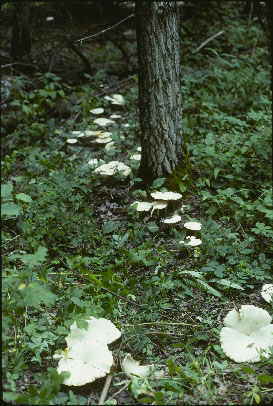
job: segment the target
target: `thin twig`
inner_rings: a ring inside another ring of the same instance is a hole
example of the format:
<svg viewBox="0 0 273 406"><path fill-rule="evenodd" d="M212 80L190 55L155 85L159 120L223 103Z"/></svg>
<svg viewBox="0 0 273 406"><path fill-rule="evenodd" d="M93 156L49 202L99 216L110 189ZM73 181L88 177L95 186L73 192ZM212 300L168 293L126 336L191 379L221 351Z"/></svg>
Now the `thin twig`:
<svg viewBox="0 0 273 406"><path fill-rule="evenodd" d="M103 30L97 33L87 37L85 37L75 41L75 42L79 42L81 43L86 40L92 38L93 38L106 32L114 28L123 22L130 18L134 16L135 15L134 13L128 16L124 19L120 21L114 25Z"/></svg>
<svg viewBox="0 0 273 406"><path fill-rule="evenodd" d="M144 323L130 324L123 324L122 327L131 327L143 325L155 325L153 324L162 325L168 325L173 326L178 325L191 326L195 326L197 327L199 325L194 325L190 323L178 322L142 322Z"/></svg>
<svg viewBox="0 0 273 406"><path fill-rule="evenodd" d="M117 392L109 398L108 397L108 401L112 399L128 387L131 381L129 379L128 383L127 383Z"/></svg>
<svg viewBox="0 0 273 406"><path fill-rule="evenodd" d="M101 394L98 405L103 405L105 401L110 385L112 379L112 375L110 374L108 374L105 381L103 389L101 393Z"/></svg>
<svg viewBox="0 0 273 406"><path fill-rule="evenodd" d="M208 43L217 37L221 35L226 31L223 30L221 31L220 31L212 36L212 37L209 38L205 41L196 49L192 51L192 53L196 53L197 52L201 49Z"/></svg>
<svg viewBox="0 0 273 406"><path fill-rule="evenodd" d="M141 305L130 300L108 289L100 285L96 285L98 286L103 290L107 291L107 292L112 294L129 303L136 306L141 307ZM92 283L95 284L95 283L92 279L84 277L83 275L76 271L72 269L61 259L61 261L71 272L76 274L78 276L84 280Z"/></svg>

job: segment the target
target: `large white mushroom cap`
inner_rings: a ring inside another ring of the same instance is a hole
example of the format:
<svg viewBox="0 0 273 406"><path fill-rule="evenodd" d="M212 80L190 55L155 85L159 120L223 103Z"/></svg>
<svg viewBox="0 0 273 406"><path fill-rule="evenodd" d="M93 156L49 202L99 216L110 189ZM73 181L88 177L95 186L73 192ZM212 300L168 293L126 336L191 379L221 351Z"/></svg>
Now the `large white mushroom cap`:
<svg viewBox="0 0 273 406"><path fill-rule="evenodd" d="M110 372L111 367L113 363L113 357L111 352L106 344L96 341L90 341L85 340L62 351L61 359L59 361L57 369L59 374L64 371L70 372L70 377L64 380L64 384L70 386L80 386L94 381L99 378L106 376L106 374Z"/></svg>
<svg viewBox="0 0 273 406"><path fill-rule="evenodd" d="M172 192L153 192L155 193L151 193L151 195L154 199L159 200L177 200L183 197L182 196L182 195L178 193Z"/></svg>
<svg viewBox="0 0 273 406"><path fill-rule="evenodd" d="M60 358L57 370L59 374L64 371L70 372L70 377L64 380L64 384L68 385L79 386L93 381L104 376L109 373L113 362L112 352L108 348L107 344L111 343L120 337L121 333L111 321L103 318L97 319L93 317L87 320L88 326L87 330L76 327L76 321L71 326L69 335L65 338L68 346L61 355L55 354L54 358Z"/></svg>
<svg viewBox="0 0 273 406"><path fill-rule="evenodd" d="M147 378L152 372L154 365L150 365L140 366L139 364L140 362L133 359L131 355L131 354L128 353L123 360L121 365L122 369L128 378L132 379L135 377L143 378Z"/></svg>
<svg viewBox="0 0 273 406"><path fill-rule="evenodd" d="M250 305L242 305L238 313L236 309L231 310L224 319L224 326L220 333L221 348L227 356L237 362L256 362L260 360L260 349L264 350L263 356L269 357L268 347L273 345L273 325L271 324L271 317L268 312L263 309Z"/></svg>
<svg viewBox="0 0 273 406"><path fill-rule="evenodd" d="M76 342L76 345L79 341L85 340L89 340L93 341L95 340L102 343L109 344L118 339L121 335L121 333L115 326L111 321L103 318L96 319L95 317L91 317L87 320L88 326L88 330L80 329L76 326L76 322L73 323L70 328L71 332L66 338L66 340L68 347L73 346Z"/></svg>
<svg viewBox="0 0 273 406"><path fill-rule="evenodd" d="M264 284L261 291L261 295L265 301L267 301L269 304L272 300L273 294L273 284Z"/></svg>

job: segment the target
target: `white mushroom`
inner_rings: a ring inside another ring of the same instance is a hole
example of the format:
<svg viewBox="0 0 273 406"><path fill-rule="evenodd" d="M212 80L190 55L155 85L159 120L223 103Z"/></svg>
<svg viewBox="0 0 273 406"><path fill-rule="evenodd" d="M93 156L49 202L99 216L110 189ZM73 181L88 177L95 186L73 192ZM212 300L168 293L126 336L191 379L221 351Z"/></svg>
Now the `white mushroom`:
<svg viewBox="0 0 273 406"><path fill-rule="evenodd" d="M264 284L261 291L261 295L265 301L269 303L272 302L273 292L273 284Z"/></svg>
<svg viewBox="0 0 273 406"><path fill-rule="evenodd" d="M110 120L106 118L98 118L94 120L94 124L95 123L101 126L104 126L115 123L113 120Z"/></svg>
<svg viewBox="0 0 273 406"><path fill-rule="evenodd" d="M155 193L151 193L151 195L154 199L159 200L177 200L183 197L182 196L182 195L178 193L172 192L153 192Z"/></svg>
<svg viewBox="0 0 273 406"><path fill-rule="evenodd" d="M168 218L162 221L165 223L170 224L179 222L181 220L181 216L177 215L175 215L170 218Z"/></svg>
<svg viewBox="0 0 273 406"><path fill-rule="evenodd" d="M114 94L111 96L104 96L105 99L111 101L112 105L113 104L121 105L124 104L124 99L122 95L118 94Z"/></svg>
<svg viewBox="0 0 273 406"><path fill-rule="evenodd" d="M130 206L134 206L133 205L137 204L136 209L138 211L149 211L152 207L152 203L146 202L135 201L135 202L130 205Z"/></svg>
<svg viewBox="0 0 273 406"><path fill-rule="evenodd" d="M200 230L202 226L202 224L197 222L188 222L184 224L184 227L191 230Z"/></svg>
<svg viewBox="0 0 273 406"><path fill-rule="evenodd" d="M153 373L152 372L154 365L150 365L140 366L139 364L140 362L133 359L131 355L132 354L127 354L122 362L121 367L125 374L129 379L133 379L134 377L145 378L146 378Z"/></svg>
<svg viewBox="0 0 273 406"><path fill-rule="evenodd" d="M154 210L160 210L166 208L168 204L166 201L161 200L157 200L153 202L152 203L152 207L153 207L151 212L151 216L153 214Z"/></svg>
<svg viewBox="0 0 273 406"><path fill-rule="evenodd" d="M121 115L113 114L109 116L111 117L109 118L116 119L121 118Z"/></svg>
<svg viewBox="0 0 273 406"><path fill-rule="evenodd" d="M70 138L66 140L67 143L74 144L78 142L77 139L71 138Z"/></svg>
<svg viewBox="0 0 273 406"><path fill-rule="evenodd" d="M64 380L64 384L68 385L79 386L87 383L92 382L98 378L104 377L110 370L113 363L113 356L107 345L119 338L121 334L112 322L103 318L97 319L93 317L87 320L88 326L87 330L76 327L76 321L71 326L69 335L65 338L68 346L61 355L55 354L54 358L60 358L57 369L58 373L65 371L70 372L70 377Z"/></svg>
<svg viewBox="0 0 273 406"><path fill-rule="evenodd" d="M131 168L121 162L117 161L110 161L109 163L101 165L101 166L95 169L95 172L97 172L103 175L111 175L109 176L116 174L117 172L121 172L124 176L128 176L131 172Z"/></svg>
<svg viewBox="0 0 273 406"><path fill-rule="evenodd" d="M250 305L242 305L238 313L236 309L231 310L224 319L224 326L220 333L221 348L227 356L237 362L255 362L260 361L260 350L263 349L264 351L263 355L268 358L270 354L268 348L273 345L273 325L271 324L271 317L268 312L263 309Z"/></svg>
<svg viewBox="0 0 273 406"><path fill-rule="evenodd" d="M101 114L105 111L104 110L103 108L94 108L96 109L92 109L89 111L93 114Z"/></svg>
<svg viewBox="0 0 273 406"><path fill-rule="evenodd" d="M64 384L70 386L80 386L94 381L99 378L103 377L110 372L111 367L113 364L113 357L111 352L106 344L96 341L83 341L75 345L64 350L58 364L57 370L59 374L64 371L70 372L70 377L64 380Z"/></svg>
<svg viewBox="0 0 273 406"><path fill-rule="evenodd" d="M179 241L180 244L184 244L188 246L188 245L191 246L197 246L201 244L202 244L202 240L200 239L198 239L194 236L187 236L186 238L191 240L187 243L185 243L185 241Z"/></svg>
<svg viewBox="0 0 273 406"><path fill-rule="evenodd" d="M135 154L131 156L130 159L138 161L141 160L141 154Z"/></svg>
<svg viewBox="0 0 273 406"><path fill-rule="evenodd" d="M112 141L108 142L105 146L105 150L112 150L116 149L116 146L114 141Z"/></svg>

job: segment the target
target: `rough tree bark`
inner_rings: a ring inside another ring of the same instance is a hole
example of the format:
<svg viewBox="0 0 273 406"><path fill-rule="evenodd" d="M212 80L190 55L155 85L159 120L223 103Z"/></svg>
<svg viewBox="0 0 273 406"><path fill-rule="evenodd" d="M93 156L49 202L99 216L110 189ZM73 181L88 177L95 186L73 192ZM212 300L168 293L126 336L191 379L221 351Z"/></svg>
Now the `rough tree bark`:
<svg viewBox="0 0 273 406"><path fill-rule="evenodd" d="M138 58L138 74L140 125L142 153L142 157L138 174L148 186L155 179L161 177L170 177L176 168L186 166L182 125L182 101L180 79L179 36L178 32L179 16L176 2L136 1L137 48Z"/></svg>

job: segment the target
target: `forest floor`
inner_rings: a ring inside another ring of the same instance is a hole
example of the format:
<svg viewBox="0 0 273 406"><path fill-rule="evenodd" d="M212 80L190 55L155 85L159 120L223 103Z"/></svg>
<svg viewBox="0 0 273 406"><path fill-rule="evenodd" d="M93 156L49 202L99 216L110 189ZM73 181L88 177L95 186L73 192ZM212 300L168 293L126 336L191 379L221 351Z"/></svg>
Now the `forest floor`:
<svg viewBox="0 0 273 406"><path fill-rule="evenodd" d="M121 332L121 338L110 346L114 359L113 376L105 404L271 404L273 397L272 358L263 358L257 363L238 363L227 357L220 345L219 335L227 312L243 305L253 305L266 310L272 315L272 303L265 302L261 295L262 284L272 282L272 201L270 135L272 127L268 38L254 13L251 17L241 6L236 9L228 3L200 4L189 2L181 10L181 59L184 129L190 161L193 168L194 187L188 188L182 178L178 191L183 198L168 204L167 210L140 213L131 205L136 201L152 201L151 192L164 190L164 178L156 180L150 189L143 190L137 177L138 159L131 158L139 153L140 137L138 118L135 27L133 18L106 34L77 46L73 41L98 32L130 14L130 10L121 8L114 14L100 16L98 9L88 18L90 10L45 3L31 8L31 54L17 60L10 55L11 31L7 31L14 16L13 6L5 8L0 27L3 40L1 55L2 75L2 190L3 310L3 356L4 400L12 404L98 404L105 378L80 386L66 386L56 370L58 364L52 355L66 347L65 338L73 321L81 322L92 316L110 319ZM143 365L152 364L162 373L145 379L129 379L122 370L121 363L128 352ZM120 171L111 176L101 176L95 170L102 162L90 164L93 159L122 162L133 170L127 177ZM179 243L191 234L202 240L202 245L194 247ZM193 52L204 41L222 29L226 32L197 52ZM202 227L199 232L185 229L186 222L199 222ZM165 224L162 220L175 214L182 217L177 224ZM115 104L104 98L116 94L122 95L122 104ZM103 117L115 122L102 127L93 120ZM109 143L99 143L102 132L111 133ZM104 109L100 115L91 112L96 108ZM261 9L259 17L264 21L265 10Z"/></svg>

